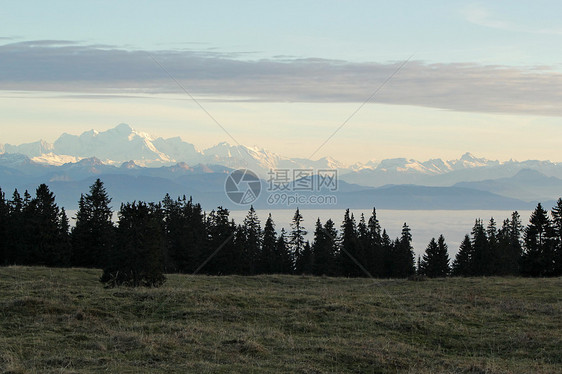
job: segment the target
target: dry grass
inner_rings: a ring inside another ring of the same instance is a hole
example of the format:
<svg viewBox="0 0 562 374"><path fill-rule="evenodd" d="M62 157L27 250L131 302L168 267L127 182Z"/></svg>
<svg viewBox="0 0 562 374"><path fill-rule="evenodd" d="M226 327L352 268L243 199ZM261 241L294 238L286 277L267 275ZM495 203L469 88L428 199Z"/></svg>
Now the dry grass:
<svg viewBox="0 0 562 374"><path fill-rule="evenodd" d="M348 279L286 276L220 277L169 275L167 284L157 289L104 289L98 281L100 272L95 270L10 267L0 269L0 369L7 373L151 372L238 373L387 373L400 372L423 373L555 373L562 367L562 279L487 278L439 279L425 281Z"/></svg>

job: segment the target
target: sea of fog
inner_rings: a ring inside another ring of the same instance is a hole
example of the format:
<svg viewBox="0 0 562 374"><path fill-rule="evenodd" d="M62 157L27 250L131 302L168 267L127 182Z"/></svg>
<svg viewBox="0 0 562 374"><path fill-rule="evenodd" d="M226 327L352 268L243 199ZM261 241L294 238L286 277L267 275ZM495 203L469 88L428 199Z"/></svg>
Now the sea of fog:
<svg viewBox="0 0 562 374"><path fill-rule="evenodd" d="M382 228L386 230L390 237L394 239L399 236L404 222L410 227L413 240L413 245L416 256L423 253L432 237L437 238L440 234L444 235L452 259L457 252L460 244L466 234L470 234L476 218L482 218L486 225L492 216L495 219L499 229L504 219L511 217L512 211L496 210L377 210L377 216ZM324 223L327 219L331 218L339 228L343 219L344 210L316 209L300 209L303 216L303 225L308 231L307 239L312 241L315 224L318 217ZM283 228L289 232L290 224L296 210L256 210L263 227L270 211L278 232ZM242 222L248 211L231 211L231 217L238 223ZM368 220L371 214L372 210L351 210L358 222L362 212ZM519 211L523 225L527 224L532 211Z"/></svg>

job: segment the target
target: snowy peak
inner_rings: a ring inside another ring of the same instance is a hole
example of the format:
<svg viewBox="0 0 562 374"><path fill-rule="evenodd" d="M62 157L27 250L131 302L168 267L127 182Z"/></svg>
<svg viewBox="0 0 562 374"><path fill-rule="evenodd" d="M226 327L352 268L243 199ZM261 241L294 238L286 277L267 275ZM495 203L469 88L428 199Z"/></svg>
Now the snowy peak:
<svg viewBox="0 0 562 374"><path fill-rule="evenodd" d="M134 132L133 128L127 124L123 123L122 123L118 125L113 129L107 131L125 134L130 134Z"/></svg>
<svg viewBox="0 0 562 374"><path fill-rule="evenodd" d="M462 161L466 161L471 162L477 160L470 152L467 152L461 156L460 160Z"/></svg>
<svg viewBox="0 0 562 374"><path fill-rule="evenodd" d="M375 169L386 172L392 172L415 173L420 173L431 174L435 172L422 163L413 159L399 158L395 158L391 159L387 159L383 160L379 163Z"/></svg>
<svg viewBox="0 0 562 374"><path fill-rule="evenodd" d="M131 161L123 162L120 167L120 168L127 169L138 169L140 168L133 160L129 160Z"/></svg>
<svg viewBox="0 0 562 374"><path fill-rule="evenodd" d="M29 157L35 157L40 156L43 154L51 152L53 149L53 145L43 140L39 140L39 141L17 145L6 144L2 146L2 153L18 153L27 155Z"/></svg>
<svg viewBox="0 0 562 374"><path fill-rule="evenodd" d="M192 171L192 169L187 163L183 162L180 162L176 164L169 167L173 172L182 171Z"/></svg>
<svg viewBox="0 0 562 374"><path fill-rule="evenodd" d="M267 178L269 172L273 169L344 169L346 166L331 158L325 157L317 160L313 160L302 158L292 158L284 157L257 146L252 147L248 147L241 145L232 145L226 142L222 142L203 151L204 161L208 164L217 164L233 168L249 168L264 178Z"/></svg>
<svg viewBox="0 0 562 374"><path fill-rule="evenodd" d="M4 156L4 163L9 164L7 155L17 153L27 156L27 161L19 160L15 162L30 168L43 168L51 166L67 166L74 165L96 169L109 165L115 166L117 170L142 169L146 167L168 167L179 173L194 173L209 167L209 173L226 169L249 168L267 180L270 169L338 169L340 180L367 186L379 186L387 184L405 184L450 185L460 181L474 181L499 177L511 177L520 169L531 169L539 171L548 176L558 176L562 165L548 161L512 161L500 162L478 157L467 152L457 159L445 160L438 158L421 161L409 158L393 158L354 164L349 167L328 156L315 160L282 156L257 146L233 145L224 141L202 151L179 137L164 138L156 137L136 130L128 124L122 123L115 127L104 131L89 130L79 135L63 133L52 145L42 140L16 146L7 144L0 147L0 151Z"/></svg>
<svg viewBox="0 0 562 374"><path fill-rule="evenodd" d="M477 167L483 167L500 164L498 161L494 161L488 160L484 158L478 158L471 154L472 153L466 152L468 153L463 154L459 160L455 160L451 161L451 163L454 169L472 168Z"/></svg>
<svg viewBox="0 0 562 374"><path fill-rule="evenodd" d="M220 142L220 143L203 151L204 155L218 159L224 158L224 159L236 157L237 158L245 157L250 154L250 148L240 145L231 145L226 142Z"/></svg>
<svg viewBox="0 0 562 374"><path fill-rule="evenodd" d="M423 167L429 172L427 173L435 174L439 174L445 172L451 171L453 169L449 161L444 161L441 159L431 159L422 163Z"/></svg>
<svg viewBox="0 0 562 374"><path fill-rule="evenodd" d="M103 164L101 160L96 157L91 157L89 158L85 158L73 164L76 164L82 166L88 166L92 167L105 165Z"/></svg>
<svg viewBox="0 0 562 374"><path fill-rule="evenodd" d="M50 153L45 153L35 157L32 157L31 160L37 163L42 164L58 166L68 163L74 163L78 162L81 158L80 157L65 155L59 155L52 152L48 152Z"/></svg>
<svg viewBox="0 0 562 374"><path fill-rule="evenodd" d="M202 153L197 150L194 145L183 141L180 137L175 137L166 139L159 137L152 141L153 146L161 152L167 155L171 159L192 164L198 163L202 161Z"/></svg>
<svg viewBox="0 0 562 374"><path fill-rule="evenodd" d="M334 159L330 157L324 157L317 160L312 160L301 158L297 158L287 159L287 160L296 164L300 164L302 168L325 169L347 169L346 165L345 165Z"/></svg>
<svg viewBox="0 0 562 374"><path fill-rule="evenodd" d="M384 159L380 161L370 161L364 164L358 163L353 165L349 168L351 172L372 171L399 173L421 174L430 175L437 175L447 173L456 170L498 165L499 161L491 161L484 158L478 158L469 153L464 153L460 159L446 161L440 158L423 161L419 161L414 159L398 158Z"/></svg>
<svg viewBox="0 0 562 374"><path fill-rule="evenodd" d="M249 168L259 173L276 167L279 157L264 150L257 148L251 148L241 145L231 145L226 142L222 142L203 151L203 159L204 163L213 164L218 164L232 168Z"/></svg>
<svg viewBox="0 0 562 374"><path fill-rule="evenodd" d="M102 132L98 132L94 130L87 131L78 136L65 133L60 136L54 143L54 153L61 155L66 155L83 158L86 157L98 157L118 163L125 162L132 159L139 164L145 164L143 165L168 163L172 161L167 155L159 151L151 142L151 138L148 134L136 131L127 124L120 124L114 128Z"/></svg>
<svg viewBox="0 0 562 374"><path fill-rule="evenodd" d="M24 165L32 164L32 160L27 156L23 154L15 153L4 153L0 155L0 166L4 166L14 168L18 168Z"/></svg>

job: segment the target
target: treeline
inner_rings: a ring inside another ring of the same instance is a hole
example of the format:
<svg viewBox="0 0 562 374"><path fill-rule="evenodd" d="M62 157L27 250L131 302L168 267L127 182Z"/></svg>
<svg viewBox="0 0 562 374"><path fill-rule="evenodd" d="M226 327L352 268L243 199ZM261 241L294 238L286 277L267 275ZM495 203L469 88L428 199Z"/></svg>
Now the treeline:
<svg viewBox="0 0 562 374"><path fill-rule="evenodd" d="M254 209L250 209L243 222L238 224L230 218L228 209L220 207L206 214L200 205L185 197L173 199L167 194L160 203L133 202L121 205L116 225L112 220L111 200L99 178L80 199L75 225L71 230L66 212L57 206L54 195L45 184L39 185L34 198L26 191L22 197L16 189L10 200L0 191L0 264L91 267L104 269L101 281L109 285L142 285L157 286L165 281L164 273L200 273L218 275L234 274L247 275L279 273L357 277L364 276L392 278L407 277L416 274L437 277L452 275L467 276L497 275L553 276L562 275L562 198L549 214L539 204L531 216L528 226L524 227L517 212L503 222L499 229L493 219L485 226L481 220L476 221L471 234L465 237L452 264L449 259L447 245L443 236L431 240L423 256L415 263L410 227L404 223L400 237L393 240L381 226L374 208L369 218L361 215L358 220L346 209L341 226L329 219L325 222L317 220L314 226L312 242L305 240L307 234L300 211L296 210L289 231L277 230L270 214L262 226Z"/></svg>

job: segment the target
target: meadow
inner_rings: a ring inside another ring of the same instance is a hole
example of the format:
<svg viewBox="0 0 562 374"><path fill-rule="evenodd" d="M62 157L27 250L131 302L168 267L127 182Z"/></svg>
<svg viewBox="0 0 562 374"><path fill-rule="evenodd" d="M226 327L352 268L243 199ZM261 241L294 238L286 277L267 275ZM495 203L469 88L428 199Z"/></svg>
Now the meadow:
<svg viewBox="0 0 562 374"><path fill-rule="evenodd" d="M102 271L93 269L65 269L14 266L0 268L0 371L7 373L88 373L92 372L131 373L379 373L553 373L562 371L562 278L456 278L420 280L392 279L384 280L275 275L245 277L241 276L167 275L168 281L160 288L104 288L99 280Z"/></svg>

